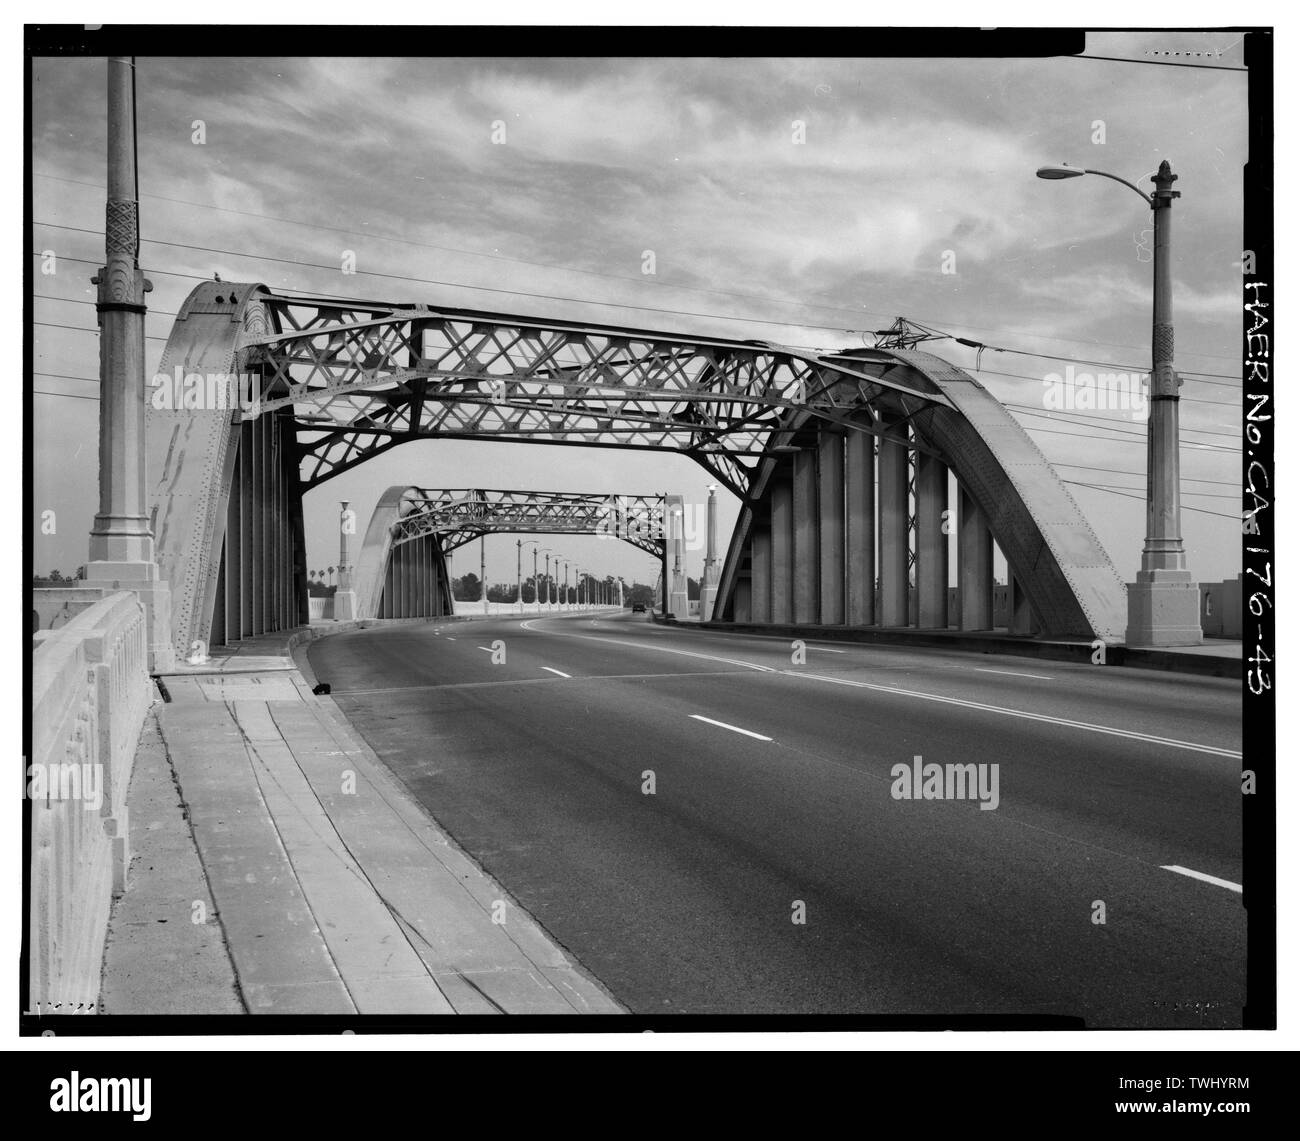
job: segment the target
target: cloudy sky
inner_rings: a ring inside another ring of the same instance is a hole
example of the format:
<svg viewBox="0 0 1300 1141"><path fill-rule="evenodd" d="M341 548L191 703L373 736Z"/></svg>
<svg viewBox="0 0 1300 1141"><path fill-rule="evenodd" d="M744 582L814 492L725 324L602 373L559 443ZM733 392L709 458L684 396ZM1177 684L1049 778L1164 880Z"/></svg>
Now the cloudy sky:
<svg viewBox="0 0 1300 1141"><path fill-rule="evenodd" d="M147 371L152 375L179 305L198 280L212 277L394 301L414 301L828 348L856 345L899 315L1015 353L983 352L977 377L1006 403L1064 477L1126 580L1133 579L1142 546L1145 424L1127 410L1047 413L1043 379L1068 365L1035 353L1142 368L1150 362L1150 215L1128 190L1104 179L1036 180L1036 167L1068 160L1144 184L1163 157L1179 173L1174 269L1179 368L1183 373L1183 529L1193 574L1207 581L1239 572L1238 451L1241 175L1246 155L1245 73L1095 60L651 59L140 59L137 74L143 265L151 281ZM36 506L58 511L57 535L34 534L37 568L70 571L84 561L96 499L97 337L90 276L103 259L104 61L58 59L33 64L34 248L58 253L58 273L36 278ZM406 444L309 494L306 508L310 566L335 562L337 500L348 497L363 520L388 485L528 487L586 491L675 491L702 502L708 474L687 460L662 454L456 441ZM1215 51L1218 66L1242 65L1239 35L1189 33L1091 36L1090 53L1138 58L1153 50ZM620 544L558 538L546 543L595 570L653 582L652 560ZM514 539L488 542L489 580L514 580ZM944 339L926 347L973 371L975 351ZM357 276L338 272L343 249L356 251ZM464 549L455 571L477 570L478 554ZM724 542L736 512L732 500L723 509ZM642 274L645 250L654 251L655 275ZM207 140L194 144L192 122L202 119ZM505 123L505 144L491 141L496 121Z"/></svg>

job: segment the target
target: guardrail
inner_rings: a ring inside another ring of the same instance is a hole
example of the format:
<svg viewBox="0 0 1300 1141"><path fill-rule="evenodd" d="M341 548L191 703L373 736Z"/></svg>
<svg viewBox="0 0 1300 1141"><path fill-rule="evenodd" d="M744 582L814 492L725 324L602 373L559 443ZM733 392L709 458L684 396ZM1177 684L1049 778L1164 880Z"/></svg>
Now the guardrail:
<svg viewBox="0 0 1300 1141"><path fill-rule="evenodd" d="M97 1002L102 956L112 896L124 890L130 856L127 829L127 789L142 725L154 693L149 673L145 611L133 593L116 591L85 609L59 628L33 635L32 752L25 775L31 813L31 885L29 997L34 1009L48 1010L54 1002L74 1009Z"/></svg>

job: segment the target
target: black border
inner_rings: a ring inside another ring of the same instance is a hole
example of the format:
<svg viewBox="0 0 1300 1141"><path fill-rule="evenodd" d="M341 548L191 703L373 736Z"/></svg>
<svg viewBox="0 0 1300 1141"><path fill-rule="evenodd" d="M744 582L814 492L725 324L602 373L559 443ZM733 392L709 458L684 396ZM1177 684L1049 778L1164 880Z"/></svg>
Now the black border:
<svg viewBox="0 0 1300 1141"><path fill-rule="evenodd" d="M1039 57L1083 54L1085 29L1000 28L640 27L185 25L109 25L91 32L82 25L26 25L24 32L24 239L32 233L32 59L116 54L189 57L425 55L394 50L395 45L444 44L462 58L551 55L571 57L773 55L815 57ZM422 1016L224 1016L216 1015L52 1017L20 1014L22 1036L213 1035L572 1033L699 1032L1084 1030L1082 1019L1003 1016L901 1016L814 1015L558 1017L536 1016L508 1021L471 1016L440 1020ZM1270 390L1263 408L1243 393L1243 431L1250 429L1243 451L1243 518L1253 518L1259 534L1243 532L1243 569L1267 578L1261 610L1256 643L1271 685L1254 693L1243 663L1243 751L1258 780L1256 794L1243 797L1243 858L1248 931L1246 1029L1276 1029L1276 698L1271 686L1276 646L1273 607L1276 566L1272 501L1275 417ZM1276 352L1276 314L1273 296L1273 34L1269 27L1186 28L1128 27L1093 31L1226 31L1244 34L1249 98L1249 161L1244 170L1244 249L1255 252L1255 274L1242 276L1246 293L1267 300L1271 354ZM22 629L29 630L35 554L29 529L34 516L33 395L24 385L24 505ZM27 978L29 950L31 807L24 796L22 949L19 984L20 1011L29 1011ZM24 371L33 372L34 276L30 257L24 260ZM24 653L23 756L31 755L32 655ZM1243 353L1254 316L1243 314ZM1270 489L1258 499L1248 491L1252 484ZM207 1055L223 1071L219 1058L235 1055ZM1134 1063L1144 1073L1159 1067Z"/></svg>

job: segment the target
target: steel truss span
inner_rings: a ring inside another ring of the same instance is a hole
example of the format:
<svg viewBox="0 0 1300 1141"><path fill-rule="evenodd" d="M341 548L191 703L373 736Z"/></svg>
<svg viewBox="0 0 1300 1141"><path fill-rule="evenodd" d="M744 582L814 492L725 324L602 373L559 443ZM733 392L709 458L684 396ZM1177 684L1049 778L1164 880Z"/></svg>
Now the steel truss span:
<svg viewBox="0 0 1300 1141"><path fill-rule="evenodd" d="M545 492L484 489L425 489L410 487L404 491L393 526L396 544L427 533L438 533L444 551L448 553L482 535L496 533L545 533L595 535L621 539L661 560L664 553L664 495L616 495L601 493Z"/></svg>
<svg viewBox="0 0 1300 1141"><path fill-rule="evenodd" d="M955 512L939 507L941 527L958 531L959 626L991 622L991 544L1007 557L1022 626L1052 636L1122 638L1126 617L1123 583L1061 480L1010 414L972 377L927 352L880 349L822 353L756 341L739 341L431 306L293 294L258 285L209 282L196 286L177 316L159 368L172 399L153 394L148 427L156 538L162 572L172 582L174 640L180 649L213 631L219 581L278 578L273 596L290 599L287 610L257 610L240 636L276 628L306 609L300 494L390 448L416 439L455 438L662 450L685 453L743 501L740 519L724 561L714 616L721 619L842 621L854 624L947 625L938 603L948 546L934 538L935 504L951 470L959 489ZM298 478L284 503L294 550L267 567L259 544L226 544L231 494L253 481L252 502L260 505L266 465L237 463L242 424L268 417L284 421ZM210 408L194 393L215 373L246 377L250 408Z"/></svg>
<svg viewBox="0 0 1300 1141"><path fill-rule="evenodd" d="M359 617L431 617L452 612L444 557L482 535L506 533L583 534L620 539L664 562L665 554L665 495L612 495L600 493L546 492L485 489L426 489L399 485L389 488L377 504L363 542L356 578ZM429 566L437 568L431 583L419 583ZM407 583L414 576L417 585L412 591Z"/></svg>

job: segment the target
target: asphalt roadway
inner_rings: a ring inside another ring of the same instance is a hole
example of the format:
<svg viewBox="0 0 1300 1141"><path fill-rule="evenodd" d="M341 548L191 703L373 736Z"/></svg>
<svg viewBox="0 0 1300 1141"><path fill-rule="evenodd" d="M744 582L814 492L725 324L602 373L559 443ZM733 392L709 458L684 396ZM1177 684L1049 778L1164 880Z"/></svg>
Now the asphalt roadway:
<svg viewBox="0 0 1300 1141"><path fill-rule="evenodd" d="M309 661L351 723L442 826L623 1004L636 1013L1072 1015L1095 1027L1238 1027L1245 998L1245 913L1241 905L1241 685L1229 680L957 652L809 642L801 655L789 639L657 626L644 615L616 612L374 628L312 643ZM949 781L952 799L929 799L913 765L977 765L967 788Z"/></svg>

